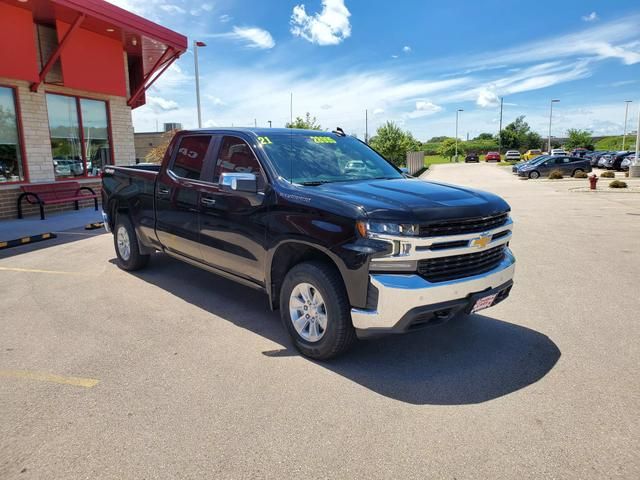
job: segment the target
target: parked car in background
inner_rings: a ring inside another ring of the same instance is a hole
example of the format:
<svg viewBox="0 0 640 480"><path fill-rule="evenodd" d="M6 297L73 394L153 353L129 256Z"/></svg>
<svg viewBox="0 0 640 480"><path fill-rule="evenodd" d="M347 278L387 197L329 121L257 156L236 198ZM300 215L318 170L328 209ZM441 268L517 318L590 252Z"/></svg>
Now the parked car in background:
<svg viewBox="0 0 640 480"><path fill-rule="evenodd" d="M632 154L622 160L620 167L622 171L628 171L632 163L635 159L635 155Z"/></svg>
<svg viewBox="0 0 640 480"><path fill-rule="evenodd" d="M497 161L497 162L501 161L501 154L500 156L499 152L487 152L487 153L485 156L485 161L489 162L490 161Z"/></svg>
<svg viewBox="0 0 640 480"><path fill-rule="evenodd" d="M506 152L505 156L505 160L508 161L520 160L521 158L520 152L516 150L510 150Z"/></svg>
<svg viewBox="0 0 640 480"><path fill-rule="evenodd" d="M529 150L523 154L522 158L526 160L531 160L541 155L542 151L539 149L531 149Z"/></svg>
<svg viewBox="0 0 640 480"><path fill-rule="evenodd" d="M512 166L512 171L514 174L518 174L518 171L525 166L534 162L536 162L540 161L544 158L547 158L551 156L547 155L541 155L531 160L517 163Z"/></svg>
<svg viewBox="0 0 640 480"><path fill-rule="evenodd" d="M614 152L609 152L602 154L598 160L597 166L601 168L606 168L605 165L608 160L616 153Z"/></svg>
<svg viewBox="0 0 640 480"><path fill-rule="evenodd" d="M565 175L573 176L578 172L591 172L591 166L589 161L579 157L575 157L560 155L561 156L542 157L531 162L518 170L518 175L533 179L548 175L552 170L559 170Z"/></svg>
<svg viewBox="0 0 640 480"><path fill-rule="evenodd" d="M560 148L558 149L552 149L550 155L568 155L566 151L564 149Z"/></svg>
<svg viewBox="0 0 640 480"><path fill-rule="evenodd" d="M597 167L598 165L598 161L600 160L601 156L607 153L609 153L609 151L605 150L597 150L585 155L587 156L584 157L589 159L592 167Z"/></svg>
<svg viewBox="0 0 640 480"><path fill-rule="evenodd" d="M629 151L619 151L604 156L605 161L601 164L605 169L620 170L620 166L623 159L634 153Z"/></svg>
<svg viewBox="0 0 640 480"><path fill-rule="evenodd" d="M476 153L468 153L465 157L465 163L471 163L476 162L474 163L479 163L479 155Z"/></svg>
<svg viewBox="0 0 640 480"><path fill-rule="evenodd" d="M571 156L576 157L584 158L587 153L589 153L589 150L585 148L576 148L571 152Z"/></svg>

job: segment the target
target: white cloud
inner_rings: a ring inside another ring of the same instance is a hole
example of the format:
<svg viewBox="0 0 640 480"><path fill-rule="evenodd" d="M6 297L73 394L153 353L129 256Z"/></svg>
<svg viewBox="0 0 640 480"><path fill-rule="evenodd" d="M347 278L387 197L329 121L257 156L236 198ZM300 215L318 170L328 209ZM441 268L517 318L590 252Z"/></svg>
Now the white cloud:
<svg viewBox="0 0 640 480"><path fill-rule="evenodd" d="M206 94L205 97L215 106L223 106L227 104L223 101L223 100L216 96L211 94Z"/></svg>
<svg viewBox="0 0 640 480"><path fill-rule="evenodd" d="M221 16L220 14L219 21L222 23L227 23L232 20L232 17L230 15L226 14L222 14Z"/></svg>
<svg viewBox="0 0 640 480"><path fill-rule="evenodd" d="M429 101L417 101L415 105L415 110L407 114L407 118L418 118L426 116L436 114L444 109L440 106L435 104Z"/></svg>
<svg viewBox="0 0 640 480"><path fill-rule="evenodd" d="M211 12L213 10L213 6L214 5L205 3L201 5L202 10L209 12Z"/></svg>
<svg viewBox="0 0 640 480"><path fill-rule="evenodd" d="M582 15L582 20L586 22L592 22L598 20L599 18L596 12L594 11L592 11L589 15L583 16Z"/></svg>
<svg viewBox="0 0 640 480"><path fill-rule="evenodd" d="M164 112L176 110L180 108L178 103L173 100L169 100L161 97L153 96L147 96L146 100L146 104L155 112Z"/></svg>
<svg viewBox="0 0 640 480"><path fill-rule="evenodd" d="M483 87L478 93L476 101L477 105L484 108L489 107L496 107L499 103L499 97L492 91Z"/></svg>
<svg viewBox="0 0 640 480"><path fill-rule="evenodd" d="M177 13L182 14L186 13L185 9L177 5L171 4L162 4L164 5L160 5L157 7L168 13L175 14Z"/></svg>
<svg viewBox="0 0 640 480"><path fill-rule="evenodd" d="M242 27L234 26L232 32L221 33L217 34L210 34L200 35L204 38L226 38L236 40L243 41L248 48L266 49L270 49L275 46L275 42L269 31L256 27Z"/></svg>
<svg viewBox="0 0 640 480"><path fill-rule="evenodd" d="M410 53L412 50L410 46L404 46L402 50L405 53Z"/></svg>
<svg viewBox="0 0 640 480"><path fill-rule="evenodd" d="M382 108L376 108L375 110L374 108L373 114L374 116L378 116L384 113L386 111Z"/></svg>
<svg viewBox="0 0 640 480"><path fill-rule="evenodd" d="M233 31L234 35L241 39L245 40L248 42L247 46L251 48L270 49L275 46L275 41L269 32L263 29L256 27L240 27L234 26Z"/></svg>
<svg viewBox="0 0 640 480"><path fill-rule="evenodd" d="M296 5L293 10L290 21L291 27L290 31L293 35L301 37L311 42L322 46L329 45L336 45L340 43L351 35L351 26L349 21L350 13L346 7L343 0L322 0L322 9L320 13L316 13L311 15L307 14L304 4Z"/></svg>
<svg viewBox="0 0 640 480"><path fill-rule="evenodd" d="M397 55L391 55L391 58L396 59L400 56Z"/></svg>

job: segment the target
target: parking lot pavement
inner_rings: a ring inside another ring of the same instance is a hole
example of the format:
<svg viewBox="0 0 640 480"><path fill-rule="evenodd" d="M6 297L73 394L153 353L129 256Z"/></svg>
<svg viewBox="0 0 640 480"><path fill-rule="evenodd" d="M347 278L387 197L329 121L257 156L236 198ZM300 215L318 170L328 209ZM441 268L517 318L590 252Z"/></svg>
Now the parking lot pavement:
<svg viewBox="0 0 640 480"><path fill-rule="evenodd" d="M132 275L116 269L111 235L100 235L0 259L0 478L460 478L640 478L640 419L639 347L640 196L615 194L594 196L572 193L549 184L519 181L495 165L459 165L435 166L429 178L495 191L511 203L516 224L513 246L518 262L512 298L475 316L413 334L367 342L335 361L316 364L293 351L276 314L268 311L265 296L163 256L154 256L148 269Z"/></svg>

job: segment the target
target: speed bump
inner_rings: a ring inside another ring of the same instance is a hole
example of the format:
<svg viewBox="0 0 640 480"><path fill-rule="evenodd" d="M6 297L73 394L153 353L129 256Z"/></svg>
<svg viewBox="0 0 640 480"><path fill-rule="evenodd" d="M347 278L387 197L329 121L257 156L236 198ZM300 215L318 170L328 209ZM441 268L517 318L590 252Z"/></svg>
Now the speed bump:
<svg viewBox="0 0 640 480"><path fill-rule="evenodd" d="M4 241L0 241L0 250L13 247L28 244L58 237L54 233L48 232L50 233L45 233L21 238L17 239Z"/></svg>

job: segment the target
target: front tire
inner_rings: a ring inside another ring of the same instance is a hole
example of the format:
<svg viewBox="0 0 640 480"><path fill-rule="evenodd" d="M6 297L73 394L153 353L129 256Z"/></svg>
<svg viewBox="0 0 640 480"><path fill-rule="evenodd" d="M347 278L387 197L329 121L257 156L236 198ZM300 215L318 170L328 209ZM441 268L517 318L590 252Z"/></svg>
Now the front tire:
<svg viewBox="0 0 640 480"><path fill-rule="evenodd" d="M323 262L304 262L293 267L286 275L280 293L280 307L281 319L296 347L303 355L318 360L327 360L347 351L354 344L356 337L350 314L350 306L342 279L335 267Z"/></svg>
<svg viewBox="0 0 640 480"><path fill-rule="evenodd" d="M137 236L130 220L127 216L118 215L113 235L118 267L126 271L134 271L144 268L149 262L150 255L144 255L140 253Z"/></svg>
<svg viewBox="0 0 640 480"><path fill-rule="evenodd" d="M573 177L574 177L579 173L583 173L583 170L581 169L577 169L573 171L572 176Z"/></svg>
<svg viewBox="0 0 640 480"><path fill-rule="evenodd" d="M540 177L540 173L536 171L533 171L529 173L528 177L531 179L536 179Z"/></svg>

